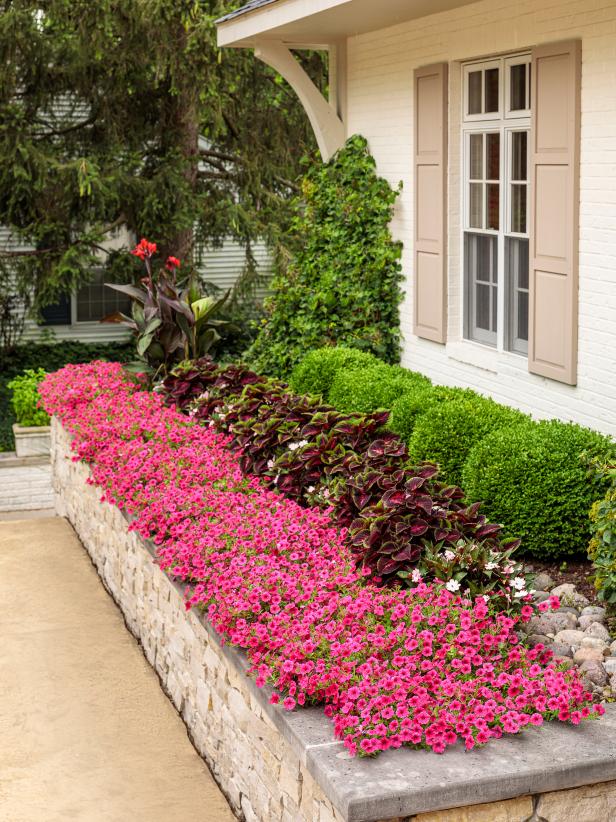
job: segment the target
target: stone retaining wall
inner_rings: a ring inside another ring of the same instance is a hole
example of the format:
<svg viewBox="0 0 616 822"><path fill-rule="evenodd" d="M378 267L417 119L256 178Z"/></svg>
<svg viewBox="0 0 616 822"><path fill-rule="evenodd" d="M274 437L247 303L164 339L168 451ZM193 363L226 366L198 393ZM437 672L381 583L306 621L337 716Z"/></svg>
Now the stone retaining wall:
<svg viewBox="0 0 616 822"><path fill-rule="evenodd" d="M587 756L579 737L560 736L560 740L587 758L575 784L600 783L575 789L538 793L537 784L567 788L573 778L560 767L549 735L532 737L528 749L520 751L520 740L498 740L504 747L478 752L445 754L442 758L427 752L399 750L369 761L351 760L333 734L331 725L318 707L289 713L268 703L268 689L259 689L245 673L247 665L244 655L220 644L209 624L194 611L185 612L181 587L173 583L156 564L153 547L129 531L126 519L118 508L100 502L100 491L87 483L89 468L70 459L70 439L54 419L53 423L52 460L57 512L69 519L97 568L102 581L123 612L129 629L141 643L145 654L186 725L189 734L239 818L252 822L386 822L541 822L568 822L574 814L576 822L609 822L616 819L616 781L602 782L616 777L613 754L597 761L597 742L590 739ZM532 743L541 738L552 756L546 759L545 774L533 764ZM556 764L557 781L549 781L552 760ZM613 735L616 721L607 730Z"/></svg>

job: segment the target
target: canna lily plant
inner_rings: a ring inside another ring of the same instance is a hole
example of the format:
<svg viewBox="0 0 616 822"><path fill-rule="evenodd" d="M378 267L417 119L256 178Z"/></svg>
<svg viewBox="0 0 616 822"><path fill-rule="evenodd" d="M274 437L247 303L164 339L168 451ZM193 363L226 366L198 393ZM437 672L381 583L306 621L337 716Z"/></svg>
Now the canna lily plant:
<svg viewBox="0 0 616 822"><path fill-rule="evenodd" d="M236 330L231 323L215 317L229 297L229 290L220 298L202 295L193 276L184 284L178 274L181 264L179 259L169 255L165 264L156 270L153 265L153 258L157 250L156 245L144 239L130 252L143 261L147 275L141 279L141 285L105 283L111 288L129 296L132 301L131 318L118 311L104 318L103 322L122 323L132 330L136 338L137 361L126 366L129 371L145 373L153 382L165 377L173 367L183 360L201 358L213 349L224 333Z"/></svg>

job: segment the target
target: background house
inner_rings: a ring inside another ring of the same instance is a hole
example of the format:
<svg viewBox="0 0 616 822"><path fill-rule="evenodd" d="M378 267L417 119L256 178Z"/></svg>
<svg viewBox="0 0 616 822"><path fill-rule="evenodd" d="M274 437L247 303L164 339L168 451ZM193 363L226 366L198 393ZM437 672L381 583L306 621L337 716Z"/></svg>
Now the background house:
<svg viewBox="0 0 616 822"><path fill-rule="evenodd" d="M531 0L513 5L493 0L472 3L458 0L318 0L255 0L218 22L219 45L252 49L289 81L304 104L325 160L353 133L367 137L380 173L394 185L404 182L391 229L404 245L405 300L401 310L404 341L402 362L441 383L468 386L538 416L567 418L609 433L616 432L616 16L616 2ZM328 48L331 62L331 100L324 100L293 57L293 48Z"/></svg>

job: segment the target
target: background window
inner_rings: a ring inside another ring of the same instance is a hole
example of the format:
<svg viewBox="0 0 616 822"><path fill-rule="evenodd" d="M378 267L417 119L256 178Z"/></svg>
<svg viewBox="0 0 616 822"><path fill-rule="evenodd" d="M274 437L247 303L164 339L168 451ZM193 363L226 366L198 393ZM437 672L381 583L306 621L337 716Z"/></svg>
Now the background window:
<svg viewBox="0 0 616 822"><path fill-rule="evenodd" d="M78 289L76 296L76 322L97 322L106 316L118 311L130 315L131 309L130 298L104 285L105 275L101 269L94 272L92 280Z"/></svg>

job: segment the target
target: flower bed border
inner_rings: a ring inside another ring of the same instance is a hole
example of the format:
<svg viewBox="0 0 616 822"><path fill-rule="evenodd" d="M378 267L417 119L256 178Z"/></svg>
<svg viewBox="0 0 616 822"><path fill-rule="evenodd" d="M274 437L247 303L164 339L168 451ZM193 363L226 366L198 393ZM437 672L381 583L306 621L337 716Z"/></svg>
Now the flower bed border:
<svg viewBox="0 0 616 822"><path fill-rule="evenodd" d="M555 722L517 736L493 740L487 748L472 751L452 750L440 757L430 752L401 749L382 754L376 759L351 759L340 742L334 741L332 725L319 708L287 712L269 702L270 688L259 688L245 673L249 666L243 653L221 644L205 617L184 610L182 585L173 582L155 565L155 548L127 529L127 521L119 509L99 502L99 491L86 483L90 471L85 464L72 462L68 436L55 418L52 423L52 462L58 512L70 520L91 557L104 583L124 614L128 627L141 643L146 656L183 719L194 744L209 765L235 811L248 820L308 820L312 822L372 822L419 814L415 822L422 822L422 814L441 809L466 807L469 821L475 816L469 806L482 803L477 813L486 814L485 803L496 803L484 818L498 818L507 805L516 804L516 817L545 816L552 822L565 821L587 789L566 790L603 782L591 792L605 804L606 814L616 806L616 780L616 755L616 706L610 706L603 719L576 728ZM197 660L187 649L191 641L200 650ZM554 800L563 813L554 816ZM229 697L224 702L216 689Z"/></svg>

